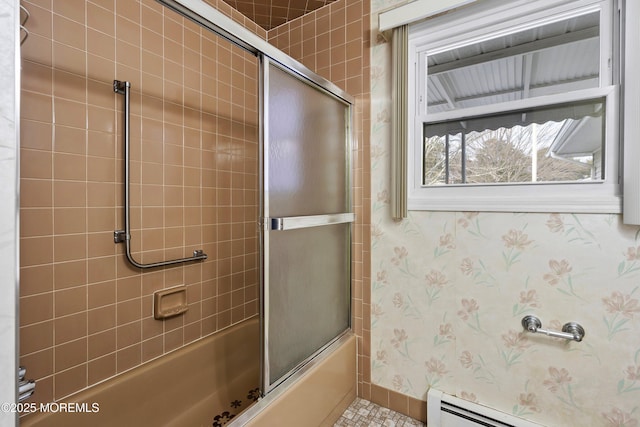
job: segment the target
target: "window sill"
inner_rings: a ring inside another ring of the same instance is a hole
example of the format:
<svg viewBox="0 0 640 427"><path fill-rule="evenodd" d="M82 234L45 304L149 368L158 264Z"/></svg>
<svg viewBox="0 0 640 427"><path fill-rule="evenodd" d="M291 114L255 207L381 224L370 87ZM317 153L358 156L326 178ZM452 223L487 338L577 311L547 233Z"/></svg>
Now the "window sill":
<svg viewBox="0 0 640 427"><path fill-rule="evenodd" d="M416 211L465 211L555 213L597 213L620 214L622 210L622 197L616 193L615 186L608 186L595 184L561 185L550 185L543 188L525 185L469 187L452 187L420 188L408 195L408 209ZM599 191L594 194L592 185L600 186Z"/></svg>

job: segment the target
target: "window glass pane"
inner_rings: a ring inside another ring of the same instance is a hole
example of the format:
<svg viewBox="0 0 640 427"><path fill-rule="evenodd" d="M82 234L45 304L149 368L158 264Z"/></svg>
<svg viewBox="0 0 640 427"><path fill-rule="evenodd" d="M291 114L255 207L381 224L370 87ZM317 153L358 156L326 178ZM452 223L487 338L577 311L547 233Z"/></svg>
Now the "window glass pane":
<svg viewBox="0 0 640 427"><path fill-rule="evenodd" d="M582 89L599 87L600 67L599 12L594 12L523 31L429 55L427 59L427 114L486 105Z"/></svg>
<svg viewBox="0 0 640 427"><path fill-rule="evenodd" d="M605 103L604 98L581 102L529 109L478 117L459 119L424 125L424 164L423 185L499 183L561 182L583 182L604 180L603 158Z"/></svg>

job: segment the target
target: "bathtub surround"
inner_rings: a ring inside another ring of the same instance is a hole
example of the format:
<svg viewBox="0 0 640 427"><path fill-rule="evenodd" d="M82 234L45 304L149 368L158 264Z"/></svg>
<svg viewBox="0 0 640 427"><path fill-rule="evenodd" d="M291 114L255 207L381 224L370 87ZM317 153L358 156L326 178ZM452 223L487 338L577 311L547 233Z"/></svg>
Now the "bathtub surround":
<svg viewBox="0 0 640 427"><path fill-rule="evenodd" d="M371 142L372 210L371 383L422 401L429 386L545 425L576 425L605 426L638 424L640 396L640 316L638 227L624 226L619 215L464 212L410 212L408 220L394 222L389 215L390 161L390 46L381 37L372 49L372 111ZM580 343L523 333L520 321L525 314L536 314L547 328L558 330L568 321L579 322L588 333ZM376 13L402 2L384 0L372 2L372 26L377 26Z"/></svg>
<svg viewBox="0 0 640 427"><path fill-rule="evenodd" d="M0 403L15 402L17 393L16 378L18 363L16 356L17 340L18 286L17 256L18 244L17 234L18 226L17 210L18 206L17 194L18 170L19 125L17 111L19 107L19 94L16 88L16 82L19 82L18 28L19 10L17 3L10 0L0 0L0 51L4 52L0 59L0 69L4 70L0 75L0 83L4 90L0 94L0 181L2 185L0 189L0 267L2 274L0 278L0 340L0 364L3 368L0 372ZM14 426L16 422L16 414L2 410L0 414L0 426L5 427Z"/></svg>
<svg viewBox="0 0 640 427"><path fill-rule="evenodd" d="M24 2L35 11L30 22L34 43L25 46L23 94L28 98L28 107L23 109L23 151L28 157L21 184L29 196L22 208L24 223L22 241L35 251L22 264L23 277L22 360L35 371L39 389L34 401L46 403L91 392L102 383L129 377L117 375L164 359L158 357L207 336L258 312L256 219L257 215L257 78L253 71L254 58L148 0L138 3L127 0L91 0L67 7L68 3ZM121 246L113 246L113 230L121 228L122 193L121 99L112 92L112 79L129 80L133 86L132 135L141 147L131 156L135 164L132 197L137 203L132 241L136 258L144 263L183 256L200 247L210 256L207 261L142 273L126 263ZM360 97L356 106L354 161L354 207L358 220L353 229L353 284L355 300L363 299L362 275L367 271L363 228L367 210L363 160L367 142L364 121L368 103ZM331 78L354 93L363 92L363 34L359 33L356 47L334 39L343 55L329 58L324 48L317 62L330 61ZM154 319L151 302L154 291L186 283L189 312L161 322ZM331 16L346 35L347 20L366 12L361 2L354 8L340 7ZM213 5L264 38L267 33L221 2ZM325 417L336 418L355 396L354 386ZM363 330L362 312L357 305L353 312L355 329ZM347 78L347 66L360 71ZM330 17L324 11L322 23L327 26ZM347 354L355 354L354 339ZM84 38L67 36L83 32Z"/></svg>

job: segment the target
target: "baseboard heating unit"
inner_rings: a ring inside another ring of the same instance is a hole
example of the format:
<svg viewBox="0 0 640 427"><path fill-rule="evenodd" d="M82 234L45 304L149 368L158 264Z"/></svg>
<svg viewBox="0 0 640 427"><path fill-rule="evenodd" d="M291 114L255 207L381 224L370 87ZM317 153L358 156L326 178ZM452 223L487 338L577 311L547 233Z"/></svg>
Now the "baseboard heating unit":
<svg viewBox="0 0 640 427"><path fill-rule="evenodd" d="M427 396L427 427L539 427L543 427L539 424L535 423L471 402L449 395L434 389L430 389Z"/></svg>

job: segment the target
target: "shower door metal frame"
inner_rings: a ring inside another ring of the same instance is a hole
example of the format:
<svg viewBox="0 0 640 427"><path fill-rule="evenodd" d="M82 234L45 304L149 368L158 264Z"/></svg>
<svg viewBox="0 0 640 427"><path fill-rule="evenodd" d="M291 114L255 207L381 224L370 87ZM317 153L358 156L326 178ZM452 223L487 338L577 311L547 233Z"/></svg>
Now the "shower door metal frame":
<svg viewBox="0 0 640 427"><path fill-rule="evenodd" d="M260 107L259 118L262 129L260 136L260 149L264 150L264 85L262 69L266 63L272 63L276 65L282 70L298 78L302 81L322 91L349 106L348 110L347 129L345 133L345 148L347 155L347 179L349 183L348 196L351 200L351 178L352 168L351 153L356 145L353 133L353 120L355 99L345 91L333 83L317 74L299 62L201 0L155 0L159 3L175 11L181 15L258 57L260 65ZM322 350L342 343L348 336L351 326L350 324L346 331L328 343L297 367L295 372L280 382L291 381L313 366L318 361L324 357ZM354 216L350 211L348 216L342 216L339 222L353 222ZM263 383L262 391L263 395L274 389L275 384L267 390ZM264 289L261 289L261 302L264 308ZM281 390L276 390L271 394L266 399L279 394ZM251 416L245 412L245 417L237 417L236 422ZM349 249L349 262L351 268L351 243ZM353 240L353 230L351 226L350 244ZM260 186L264 185L262 172ZM291 217L282 221L291 223ZM353 209L350 199L347 206ZM349 323L351 323L351 313L349 313ZM261 347L263 352L265 347L263 342ZM264 234L262 226L260 235ZM261 256L261 263L265 261ZM351 293L351 279L349 283Z"/></svg>
<svg viewBox="0 0 640 427"><path fill-rule="evenodd" d="M350 303L348 317L349 321L346 329L318 349L273 383L270 380L268 348L269 348L269 275L270 255L268 250L269 242L269 232L322 226L334 224L355 223L352 201L352 152L354 140L353 133L353 98L348 100L331 91L324 85L317 84L317 80L323 78L310 71L293 70L280 62L264 55L260 55L259 99L260 139L260 205L261 215L259 221L261 256L261 288L261 355L262 391L264 396L290 378L294 379L304 372L303 368L326 349L339 340L351 330L352 309ZM346 197L345 204L351 212L321 215L273 218L269 216L270 209L268 200L269 176L269 164L267 155L269 148L269 113L268 109L269 89L268 85L270 65L277 66L280 70L342 103L346 108L344 144L345 154L345 165ZM348 250L349 276L349 295L352 295L352 258L353 228L350 227ZM314 77L309 78L309 72Z"/></svg>

